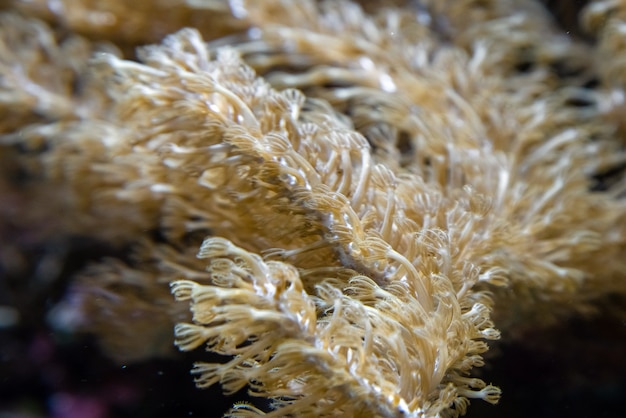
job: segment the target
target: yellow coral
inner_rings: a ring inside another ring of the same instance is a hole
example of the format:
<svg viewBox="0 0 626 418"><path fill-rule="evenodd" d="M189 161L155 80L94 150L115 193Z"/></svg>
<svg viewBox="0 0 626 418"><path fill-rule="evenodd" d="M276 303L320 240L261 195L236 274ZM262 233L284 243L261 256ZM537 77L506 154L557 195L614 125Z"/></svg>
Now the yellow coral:
<svg viewBox="0 0 626 418"><path fill-rule="evenodd" d="M624 199L623 83L616 77L623 65L622 20L618 12L602 32L597 50L560 34L538 3L521 1L395 3L355 2L224 2L198 1L161 3L79 2L77 9L46 9L47 2L15 2L0 17L1 109L12 117L0 120L2 155L44 190L23 191L34 202L43 201L68 214L51 223L49 234L85 234L117 246L133 247L131 267L115 261L86 270L73 289L87 315L82 326L97 334L116 358L135 359L167 351L169 328L176 322L176 344L185 351L202 346L231 358L225 363L198 363L193 370L199 387L220 383L228 394L247 386L253 395L271 398L273 416L456 416L465 412L470 397L496 403L500 390L470 375L481 364L487 341L499 338L490 315L504 332L526 324L545 324L575 312L589 312L606 294L626 292L626 213ZM619 2L596 2L584 14L589 30L598 31L597 19ZM179 31L129 57L127 46L150 41L185 25L201 27ZM233 417L261 414L258 408L239 403L229 412ZM44 221L51 215L34 204L21 216ZM598 69L585 58L594 52L609 62ZM121 49L89 40L103 37ZM64 38L62 28L83 34ZM614 171L616 179L592 182ZM168 296L169 282L178 303ZM31 17L47 18L51 27Z"/></svg>

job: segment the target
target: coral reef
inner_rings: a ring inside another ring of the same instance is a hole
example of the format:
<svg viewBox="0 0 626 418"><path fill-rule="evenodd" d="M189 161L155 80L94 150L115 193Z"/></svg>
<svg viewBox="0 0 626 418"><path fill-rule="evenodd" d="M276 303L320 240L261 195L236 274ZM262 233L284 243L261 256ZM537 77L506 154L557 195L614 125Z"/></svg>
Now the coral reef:
<svg viewBox="0 0 626 418"><path fill-rule="evenodd" d="M0 12L0 182L3 236L1 257L6 277L16 276L28 242L56 242L84 237L107 248L108 257L79 269L47 317L62 332L93 333L109 357L124 363L171 354L173 342L185 352L201 347L223 357L198 361L192 371L200 388L219 384L227 395L243 390L269 403L235 403L230 416L382 416L454 417L465 414L471 398L497 403L501 391L475 375L491 340L514 341L527 330L555 325L575 315L623 315L619 301L626 291L626 177L624 81L626 5L619 1L593 1L580 12L581 28L589 40L572 37L559 28L542 3L521 0L328 2L175 0L123 2L12 1ZM22 308L2 298L7 327L18 321ZM56 255L35 276L51 279Z"/></svg>

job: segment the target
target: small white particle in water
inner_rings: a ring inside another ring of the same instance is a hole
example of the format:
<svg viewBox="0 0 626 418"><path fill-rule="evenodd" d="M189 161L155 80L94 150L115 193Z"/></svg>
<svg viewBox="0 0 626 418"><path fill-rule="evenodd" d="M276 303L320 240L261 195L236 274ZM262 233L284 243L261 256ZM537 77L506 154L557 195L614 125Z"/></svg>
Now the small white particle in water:
<svg viewBox="0 0 626 418"><path fill-rule="evenodd" d="M11 307L5 306L0 306L0 328L7 328L11 327L15 325L19 322L19 314L17 310Z"/></svg>

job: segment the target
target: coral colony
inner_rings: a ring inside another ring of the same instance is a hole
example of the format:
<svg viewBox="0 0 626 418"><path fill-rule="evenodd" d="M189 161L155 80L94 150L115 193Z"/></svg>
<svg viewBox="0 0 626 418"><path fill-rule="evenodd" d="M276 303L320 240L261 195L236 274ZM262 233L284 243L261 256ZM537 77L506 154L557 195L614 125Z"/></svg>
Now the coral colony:
<svg viewBox="0 0 626 418"><path fill-rule="evenodd" d="M224 356L222 362L198 362L191 370L200 389L218 384L227 395L243 389L269 402L257 405L236 402L228 416L455 417L465 413L471 399L497 403L501 390L475 376L490 342L521 327L544 326L574 315L590 315L612 295L626 293L626 188L625 165L626 1L591 1L579 14L585 42L561 29L541 3L525 0L320 1L116 0L12 0L0 16L0 146L3 193L26 202L11 222L38 226L39 239L62 235L85 236L131 252L90 265L77 275L51 318L66 327L93 332L110 357L128 362L160 355L174 344L181 350L205 349Z"/></svg>

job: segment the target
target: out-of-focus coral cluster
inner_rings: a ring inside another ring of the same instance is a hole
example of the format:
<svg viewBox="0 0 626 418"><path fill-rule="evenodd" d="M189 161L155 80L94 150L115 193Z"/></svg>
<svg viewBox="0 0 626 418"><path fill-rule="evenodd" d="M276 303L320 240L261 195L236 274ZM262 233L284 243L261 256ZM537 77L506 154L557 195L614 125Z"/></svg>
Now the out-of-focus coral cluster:
<svg viewBox="0 0 626 418"><path fill-rule="evenodd" d="M626 205L624 91L626 6L619 1L591 2L580 15L591 41L578 40L559 29L541 3L526 1L244 1L13 1L0 14L0 189L3 194L1 230L20 231L43 241L59 236L88 237L116 249L118 255L86 268L72 283L63 301L49 313L56 326L95 333L111 357L127 361L163 355L174 342L185 351L202 346L229 359L222 363L198 363L193 370L200 388L220 383L228 394L247 386L253 395L271 399L271 416L458 416L466 411L469 397L496 403L500 391L470 374L501 329L511 339L518 328L544 326L574 314L590 314L612 297L626 294ZM256 406L236 404L232 416L263 414ZM5 241L2 257L21 252L20 243Z"/></svg>

